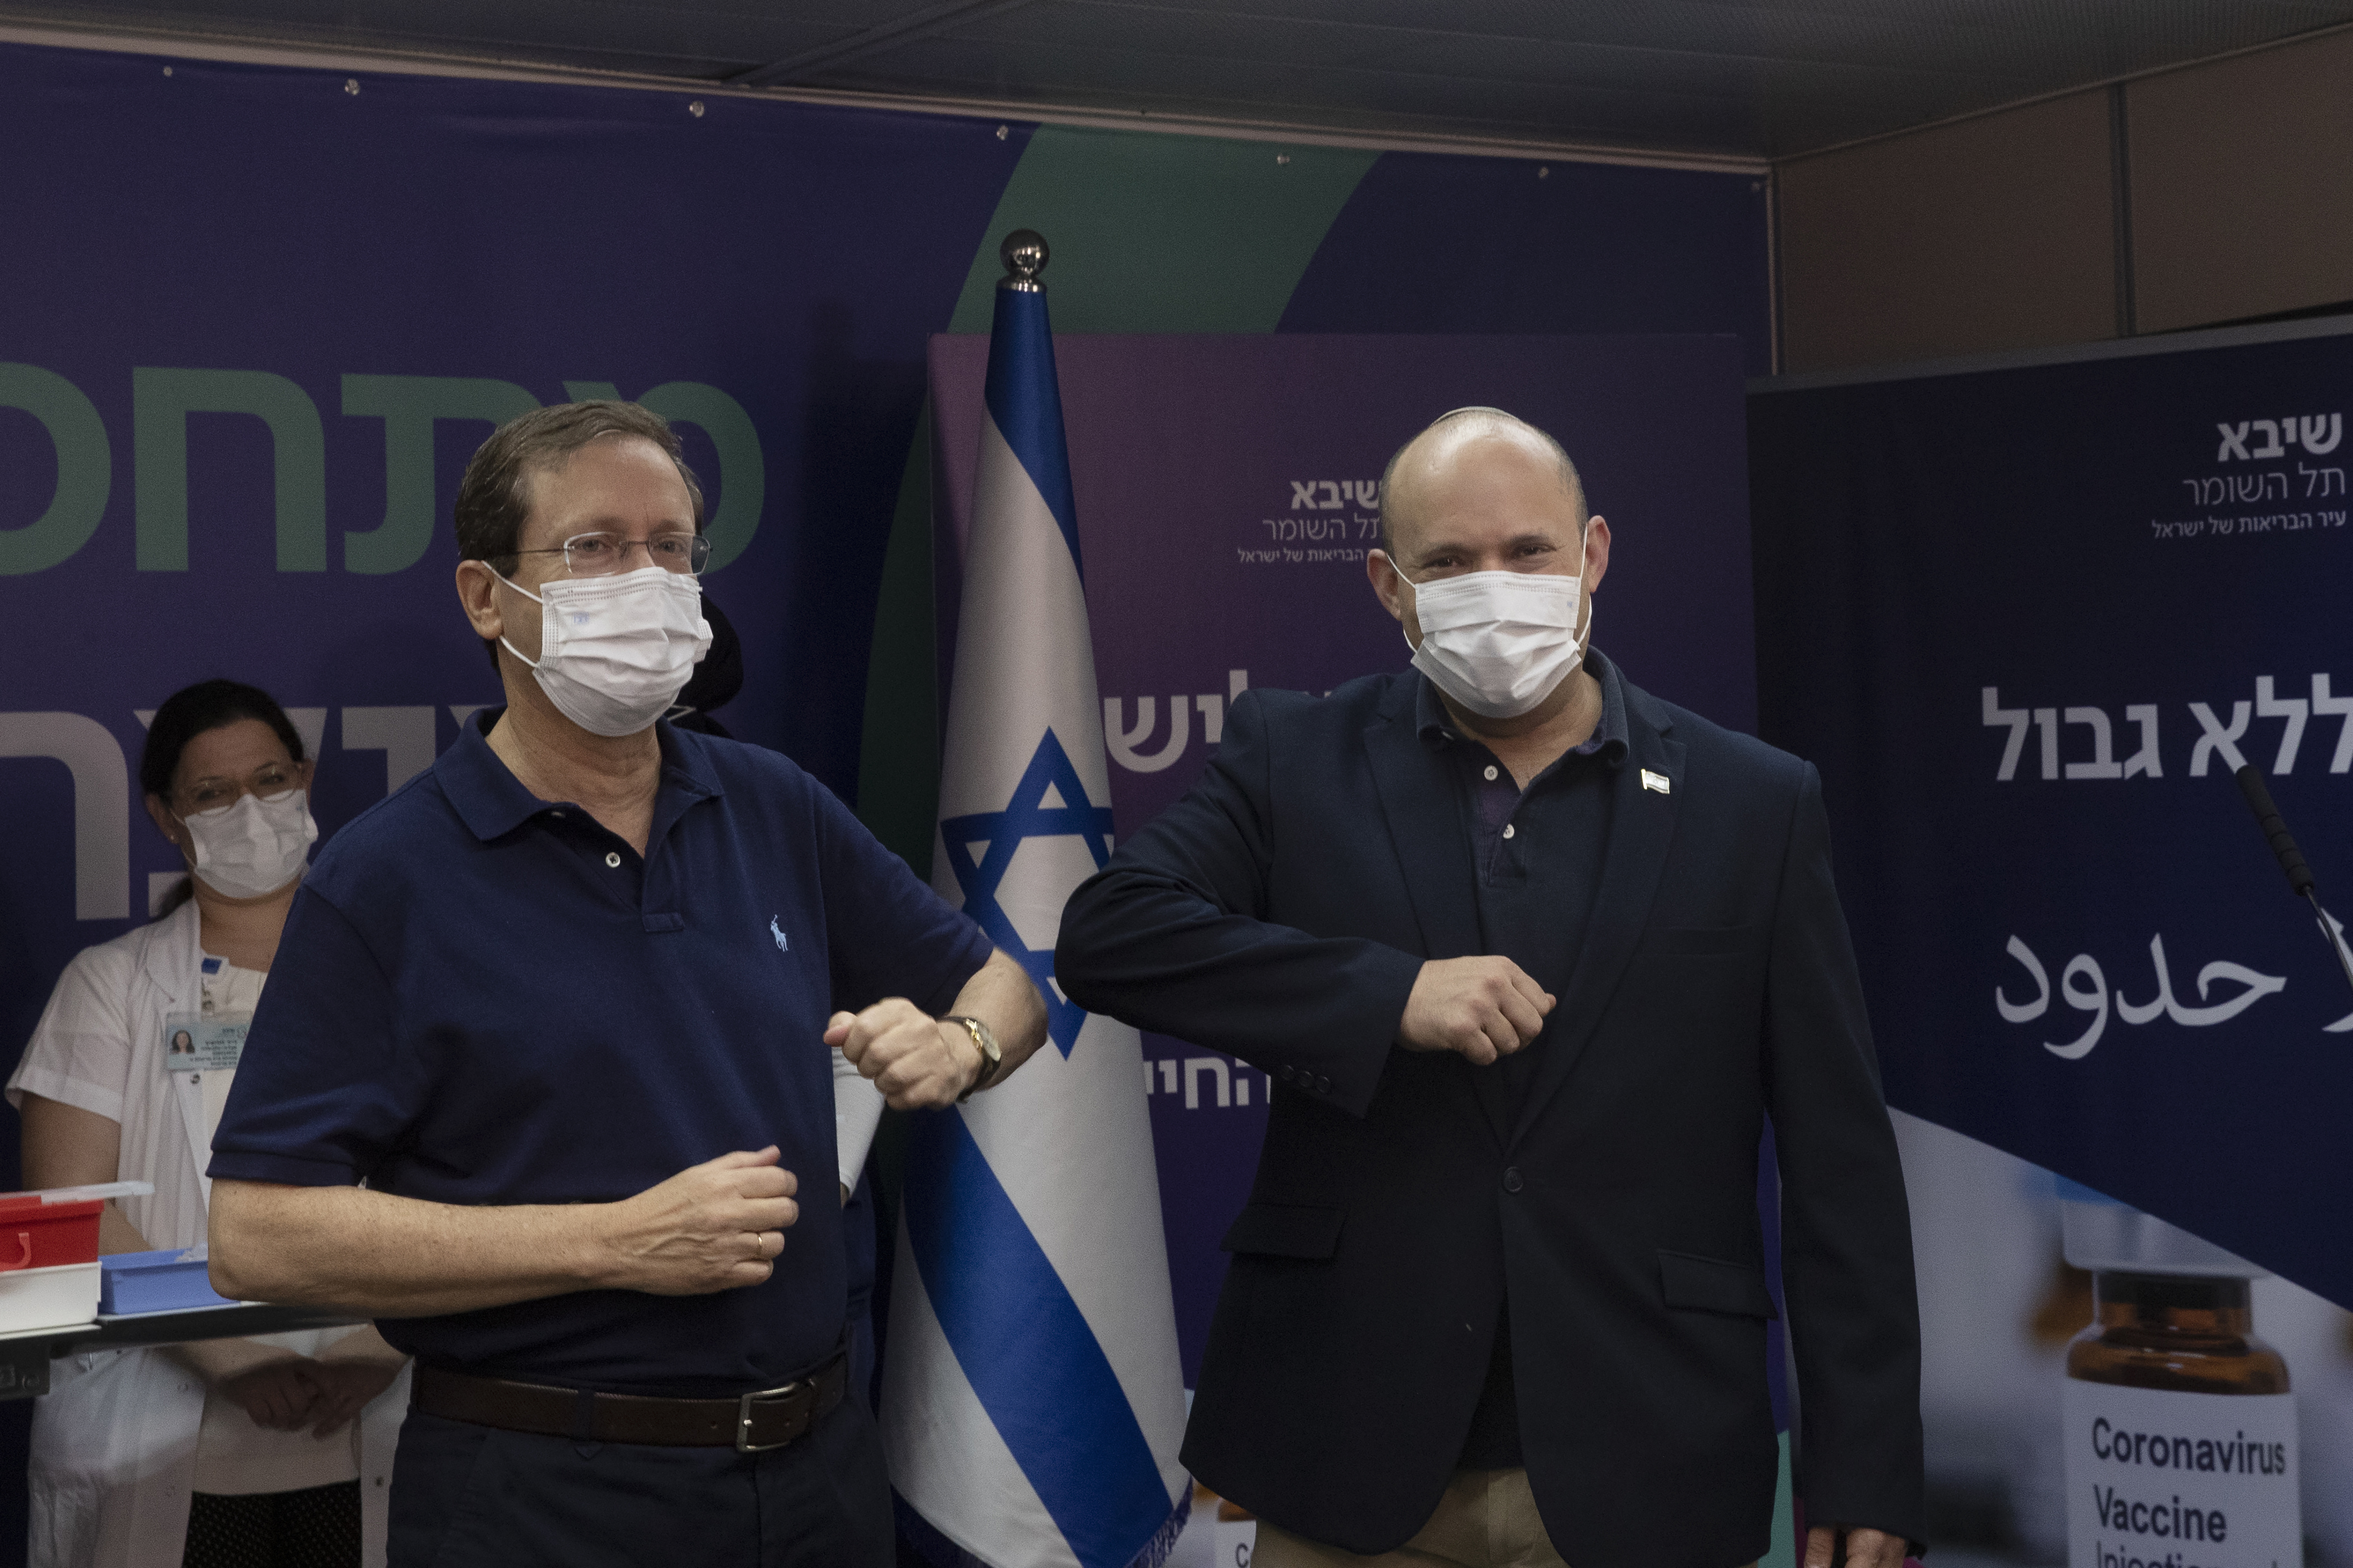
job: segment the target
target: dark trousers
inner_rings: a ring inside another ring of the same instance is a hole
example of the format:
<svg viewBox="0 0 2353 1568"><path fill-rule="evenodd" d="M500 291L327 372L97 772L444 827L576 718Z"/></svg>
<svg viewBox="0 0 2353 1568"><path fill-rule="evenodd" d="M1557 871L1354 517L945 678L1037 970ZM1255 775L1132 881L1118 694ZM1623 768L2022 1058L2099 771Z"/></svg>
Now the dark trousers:
<svg viewBox="0 0 2353 1568"><path fill-rule="evenodd" d="M588 1568L668 1563L706 1568L871 1568L892 1562L894 1549L890 1491L877 1428L861 1400L847 1399L799 1440L781 1449L749 1456L728 1448L601 1444L492 1429L410 1411L401 1432L389 1500L389 1568Z"/></svg>
<svg viewBox="0 0 2353 1568"><path fill-rule="evenodd" d="M182 1568L357 1568L362 1560L362 1516L359 1482L355 1480L290 1492L225 1495L193 1493Z"/></svg>

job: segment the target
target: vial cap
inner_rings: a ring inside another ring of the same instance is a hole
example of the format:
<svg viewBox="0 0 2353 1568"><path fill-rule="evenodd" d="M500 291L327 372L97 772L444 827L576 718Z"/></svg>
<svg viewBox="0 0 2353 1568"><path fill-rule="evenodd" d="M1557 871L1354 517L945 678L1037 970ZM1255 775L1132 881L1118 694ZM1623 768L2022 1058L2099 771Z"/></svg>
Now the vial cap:
<svg viewBox="0 0 2353 1568"><path fill-rule="evenodd" d="M2057 1179L2065 1258L2072 1266L2092 1271L2114 1271L2247 1279L2267 1277L2267 1271L2211 1243L2098 1192L2062 1177Z"/></svg>

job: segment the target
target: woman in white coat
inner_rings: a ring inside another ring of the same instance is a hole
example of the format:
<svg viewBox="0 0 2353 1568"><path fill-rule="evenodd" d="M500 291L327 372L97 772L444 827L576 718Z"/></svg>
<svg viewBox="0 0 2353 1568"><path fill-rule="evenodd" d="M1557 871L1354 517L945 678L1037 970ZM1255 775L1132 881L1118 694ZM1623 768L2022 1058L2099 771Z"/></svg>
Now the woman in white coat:
<svg viewBox="0 0 2353 1568"><path fill-rule="evenodd" d="M154 1194L111 1203L101 1219L101 1253L198 1247L206 1240L209 1151L246 1021L265 979L316 831L307 805L311 766L300 734L275 700L251 686L214 679L175 693L153 715L140 775L149 814L193 872L154 922L77 955L62 975L5 1093L23 1116L25 1183L35 1188L135 1179L153 1183ZM404 1359L368 1327L86 1354L59 1361L36 1412L28 1473L33 1568L376 1568L384 1563L386 1483L407 1389ZM195 1048L170 1056L166 1040L185 1032Z"/></svg>

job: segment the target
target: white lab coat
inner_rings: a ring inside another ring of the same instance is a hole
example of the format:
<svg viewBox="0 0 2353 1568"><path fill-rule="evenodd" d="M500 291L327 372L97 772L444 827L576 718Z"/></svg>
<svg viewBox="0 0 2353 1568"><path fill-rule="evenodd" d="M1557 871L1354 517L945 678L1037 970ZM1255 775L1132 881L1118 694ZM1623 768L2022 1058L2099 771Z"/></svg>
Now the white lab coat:
<svg viewBox="0 0 2353 1568"><path fill-rule="evenodd" d="M161 1040L166 1014L199 1010L200 912L192 901L165 918L78 954L64 972L6 1091L12 1104L27 1091L109 1116L122 1127L118 1179L152 1181L154 1194L121 1200L127 1217L153 1247L185 1248L205 1242L209 1156L200 1086L165 1068ZM52 1363L52 1390L37 1404L29 1470L29 1568L175 1568L182 1561L205 1391L198 1377L153 1349L69 1355ZM359 1423L364 1568L384 1568L390 1472L410 1381L406 1370L365 1408ZM127 1041L130 1071L121 1070Z"/></svg>

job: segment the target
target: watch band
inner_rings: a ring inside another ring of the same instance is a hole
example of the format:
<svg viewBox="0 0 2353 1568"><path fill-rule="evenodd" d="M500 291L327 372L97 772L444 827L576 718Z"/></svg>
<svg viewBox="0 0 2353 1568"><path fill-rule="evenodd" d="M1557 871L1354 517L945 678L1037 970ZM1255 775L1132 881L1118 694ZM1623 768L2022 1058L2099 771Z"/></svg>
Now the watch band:
<svg viewBox="0 0 2353 1568"><path fill-rule="evenodd" d="M984 1020L970 1016L949 1015L941 1016L940 1023L962 1025L981 1054L982 1067L975 1079L959 1097L959 1104L969 1099L972 1094L987 1088L993 1083L1003 1068L1003 1056L992 1031Z"/></svg>

